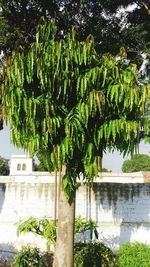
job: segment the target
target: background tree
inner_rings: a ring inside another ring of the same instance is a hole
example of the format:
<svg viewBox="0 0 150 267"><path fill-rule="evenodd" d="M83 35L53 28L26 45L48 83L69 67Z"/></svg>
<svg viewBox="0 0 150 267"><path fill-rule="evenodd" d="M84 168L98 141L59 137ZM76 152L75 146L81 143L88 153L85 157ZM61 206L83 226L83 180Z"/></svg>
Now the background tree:
<svg viewBox="0 0 150 267"><path fill-rule="evenodd" d="M47 160L46 161L43 154L39 152L40 153L36 153L38 154L36 155L38 159L38 164L34 159L33 166L33 170L36 171L49 171L49 165L48 167ZM51 172L53 170L51 169L50 169Z"/></svg>
<svg viewBox="0 0 150 267"><path fill-rule="evenodd" d="M12 1L8 0L0 0L0 5L2 9L1 13L0 26L1 35L0 43L0 47L3 51L7 52L11 50L17 49L21 46L27 48L29 44L35 40L35 28L38 23L41 16L43 16L48 19L55 17L60 33L66 34L74 24L78 29L78 37L80 40L84 40L88 34L92 33L95 40L95 45L97 52L102 54L106 52L109 52L115 55L119 52L120 47L124 47L128 54L128 58L135 62L135 59L140 67L142 60L143 62L142 54L145 53L149 56L150 52L150 38L149 34L150 22L149 15L145 11L145 7L140 0L133 1L125 0L116 0L112 2L111 0L104 1L100 0L80 0L82 1L66 0L62 1L58 0L43 1L39 0L34 1L28 0L16 0ZM131 11L123 11L123 8L127 9L128 5L136 7Z"/></svg>
<svg viewBox="0 0 150 267"><path fill-rule="evenodd" d="M9 167L8 160L3 158L4 157L0 157L0 175L5 176L9 175Z"/></svg>
<svg viewBox="0 0 150 267"><path fill-rule="evenodd" d="M21 52L13 53L3 71L3 82L2 86L3 100L3 113L7 123L10 123L11 129L11 138L14 144L19 147L23 147L32 154L42 152L50 168L59 171L64 167L62 181L62 187L59 204L56 255L56 266L60 267L64 266L69 267L73 266L73 234L75 198L75 194L77 186L76 180L82 174L85 182L91 182L93 177L97 176L101 168L101 160L104 150L108 147L110 150L116 148L121 152L127 153L133 151L138 139L138 134L143 122L142 116L145 108L147 89L145 85L142 89L138 81L138 76L136 65L132 64L127 65L123 57L119 60L109 55L100 56L94 49L94 42L92 36L88 36L85 41L79 42L74 29L61 38L54 22L48 23L41 21L36 34L36 42L33 43L28 53Z"/></svg>
<svg viewBox="0 0 150 267"><path fill-rule="evenodd" d="M106 168L102 168L102 172L111 172L113 171Z"/></svg>
<svg viewBox="0 0 150 267"><path fill-rule="evenodd" d="M130 160L125 160L123 163L122 167L122 171L126 173L129 172L129 173L131 172L146 171L150 171L150 157L148 155L142 154L136 154L138 155L134 155Z"/></svg>

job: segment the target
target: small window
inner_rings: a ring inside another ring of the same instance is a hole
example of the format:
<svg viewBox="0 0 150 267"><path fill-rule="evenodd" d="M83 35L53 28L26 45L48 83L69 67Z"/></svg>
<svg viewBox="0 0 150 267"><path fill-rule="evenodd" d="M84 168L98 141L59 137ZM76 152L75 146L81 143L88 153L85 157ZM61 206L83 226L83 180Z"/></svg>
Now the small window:
<svg viewBox="0 0 150 267"><path fill-rule="evenodd" d="M22 164L22 170L25 171L26 169L26 164Z"/></svg>
<svg viewBox="0 0 150 267"><path fill-rule="evenodd" d="M21 164L17 164L17 171L20 171L21 169Z"/></svg>

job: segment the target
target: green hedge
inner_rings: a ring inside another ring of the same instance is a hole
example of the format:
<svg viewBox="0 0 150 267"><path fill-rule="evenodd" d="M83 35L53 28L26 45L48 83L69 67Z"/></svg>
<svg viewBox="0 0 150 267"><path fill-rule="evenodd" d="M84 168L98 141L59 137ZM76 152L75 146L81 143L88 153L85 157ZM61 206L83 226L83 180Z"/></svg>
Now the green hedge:
<svg viewBox="0 0 150 267"><path fill-rule="evenodd" d="M136 242L137 243L127 243L122 246L121 247L118 251L118 253L119 267L150 267L150 246L145 244Z"/></svg>

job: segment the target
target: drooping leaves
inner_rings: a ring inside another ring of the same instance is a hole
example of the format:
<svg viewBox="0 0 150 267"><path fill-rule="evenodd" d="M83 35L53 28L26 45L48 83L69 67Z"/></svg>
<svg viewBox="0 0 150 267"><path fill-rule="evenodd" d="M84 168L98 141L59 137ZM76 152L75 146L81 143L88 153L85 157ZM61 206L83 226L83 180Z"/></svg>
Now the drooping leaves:
<svg viewBox="0 0 150 267"><path fill-rule="evenodd" d="M147 86L142 88L138 81L138 76L135 64L127 65L123 59L119 60L107 54L101 57L96 53L94 46L94 41L92 36L88 36L84 42L78 42L75 29L73 27L72 32L60 38L58 34L56 25L53 19L51 23L41 22L37 29L36 42L32 44L28 53L14 53L8 61L8 63L3 72L3 82L2 86L3 100L3 113L6 120L11 126L11 138L13 143L19 147L23 147L32 154L42 151L45 155L49 165L52 169L61 170L64 165L66 168L62 184L68 198L71 198L76 188L76 179L82 173L85 180L90 182L93 177L97 175L101 167L101 160L103 152L108 146L111 149L116 148L125 153L133 151L136 143L139 130L143 125L143 120L142 116L145 109L147 93Z"/></svg>

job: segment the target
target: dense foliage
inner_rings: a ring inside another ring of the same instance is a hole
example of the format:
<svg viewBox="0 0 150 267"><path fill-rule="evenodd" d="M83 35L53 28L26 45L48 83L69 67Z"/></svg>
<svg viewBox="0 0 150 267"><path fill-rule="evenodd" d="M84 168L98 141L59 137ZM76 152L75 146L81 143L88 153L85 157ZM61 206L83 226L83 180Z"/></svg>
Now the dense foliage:
<svg viewBox="0 0 150 267"><path fill-rule="evenodd" d="M142 243L127 243L121 246L116 255L105 245L103 243L99 242L94 243L90 241L86 243L76 243L74 249L75 260L74 267L150 267L150 246L146 244ZM14 259L13 265L11 266L18 267L40 267L40 266L44 267L48 267L52 266L53 258L53 254L42 254L37 248L33 248L26 246L21 249L17 254Z"/></svg>
<svg viewBox="0 0 150 267"><path fill-rule="evenodd" d="M17 253L13 260L11 267L52 267L53 265L54 256L53 253L42 252L36 247L32 247L28 245L27 246L23 246Z"/></svg>
<svg viewBox="0 0 150 267"><path fill-rule="evenodd" d="M149 16L146 12L141 0L132 1L126 0L116 0L112 2L111 0L104 1L100 0L77 1L71 0L66 0L62 1L58 0L43 1L39 0L16 0L12 1L8 0L0 0L1 11L0 30L0 48L7 52L11 50L17 49L21 46L27 48L30 43L35 39L35 27L38 23L41 16L43 16L49 20L52 18L56 19L59 30L59 32L64 34L71 30L72 24L77 26L80 40L84 40L88 34L92 33L95 39L95 45L98 52L101 53L110 52L116 54L122 46L126 48L129 58L130 58L135 60L140 57L143 52L149 54L150 46L150 38L149 34L150 22ZM129 12L130 9L126 9L129 5L136 7ZM123 6L126 10L126 11L123 11Z"/></svg>
<svg viewBox="0 0 150 267"><path fill-rule="evenodd" d="M28 246L24 246L17 254L14 259L14 261L13 266L16 267L43 267L43 259L41 254L38 248L33 248Z"/></svg>
<svg viewBox="0 0 150 267"><path fill-rule="evenodd" d="M75 261L74 266L77 267L117 267L117 259L113 252L106 246L102 243L96 242L97 243L89 242L87 243L79 243L75 244L75 248L74 251L75 255L74 259Z"/></svg>
<svg viewBox="0 0 150 267"><path fill-rule="evenodd" d="M118 252L119 260L119 267L128 267L126 266L133 267L150 267L150 246L146 244L140 243L136 242L138 243L127 243L122 246L121 247Z"/></svg>
<svg viewBox="0 0 150 267"><path fill-rule="evenodd" d="M134 155L130 160L125 160L123 163L122 167L122 171L128 173L126 172L131 172L146 171L150 171L150 156L143 154L138 154Z"/></svg>
<svg viewBox="0 0 150 267"><path fill-rule="evenodd" d="M48 167L47 162L44 161L46 160L41 160L43 161L39 161L38 163L34 161L33 164L33 171L37 171L41 172L48 171Z"/></svg>
<svg viewBox="0 0 150 267"><path fill-rule="evenodd" d="M138 134L143 123L143 113L145 109L147 94L147 86L141 87L138 81L138 76L137 69L135 64L127 64L125 58L120 56L120 60L111 56L108 54L101 57L95 50L93 38L90 34L84 42L79 42L74 29L63 38L59 38L59 32L53 19L50 24L42 21L37 30L36 37L36 41L31 47L27 54L22 52L14 53L9 59L3 73L3 82L2 86L3 98L3 114L6 120L11 126L11 138L14 144L19 147L23 147L32 154L42 151L48 163L50 168L59 171L65 164L66 170L63 180L63 188L69 200L73 195L76 188L76 179L82 173L85 180L90 182L92 178L97 175L101 168L101 160L103 152L107 148L112 149L116 148L122 152L127 153L133 151L135 146L138 141Z"/></svg>
<svg viewBox="0 0 150 267"><path fill-rule="evenodd" d="M0 157L0 175L2 175L7 176L9 173L9 167L8 160L3 158L4 157Z"/></svg>

